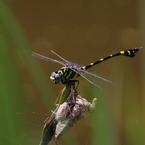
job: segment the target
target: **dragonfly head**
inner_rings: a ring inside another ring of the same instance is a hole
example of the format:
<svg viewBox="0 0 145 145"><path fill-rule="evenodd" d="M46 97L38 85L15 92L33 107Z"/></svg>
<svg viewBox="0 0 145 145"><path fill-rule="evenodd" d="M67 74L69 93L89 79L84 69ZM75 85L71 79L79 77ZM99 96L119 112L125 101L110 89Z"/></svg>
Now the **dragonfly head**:
<svg viewBox="0 0 145 145"><path fill-rule="evenodd" d="M50 77L50 78L52 81L53 82L56 84L57 84L61 82L61 73L58 71L54 71L56 72L52 72L52 73Z"/></svg>

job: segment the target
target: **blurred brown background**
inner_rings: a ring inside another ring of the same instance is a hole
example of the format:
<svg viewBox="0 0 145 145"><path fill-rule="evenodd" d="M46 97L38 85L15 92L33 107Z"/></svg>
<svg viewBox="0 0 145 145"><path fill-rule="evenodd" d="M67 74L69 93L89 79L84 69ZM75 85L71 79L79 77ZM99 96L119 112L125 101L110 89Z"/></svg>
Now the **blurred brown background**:
<svg viewBox="0 0 145 145"><path fill-rule="evenodd" d="M67 55L69 59L75 59L79 58L77 54L82 54L82 58L86 59L91 57L95 59L102 55L106 55L103 53L110 50L110 52L117 51L121 49L125 49L141 45L141 36L139 10L139 2L134 0L128 0L124 1L118 0L111 0L107 1L103 0L93 1L94 0L88 1L84 0L76 1L57 1L59 0L51 1L35 1L31 0L27 1L9 1L9 4L14 14L18 20L28 39L36 52L38 50L49 54L49 50L52 49L56 51L60 54ZM74 58L70 58L70 54L72 54ZM85 61L90 62L90 59Z"/></svg>
<svg viewBox="0 0 145 145"><path fill-rule="evenodd" d="M144 15L142 10L144 2L135 0L89 0L91 1L83 0L62 0L64 1L56 0L44 0L40 1L36 0L23 1L13 0L6 1L13 14L16 18L22 29L33 51L47 56L51 58L59 59L51 53L51 49L66 59L72 61L82 64L87 64L109 54L122 50L140 46L143 46ZM115 124L113 128L117 134L115 139L118 145L133 145L135 134L130 137L126 131L131 132L132 126L137 127L133 131L136 129L142 134L138 128L142 128L138 126L140 119L143 124L144 104L144 83L143 79L144 69L143 65L144 59L144 48L138 52L135 58L131 59L123 57L115 58L97 66L91 69L93 71L117 84L117 87L111 86L99 80L99 84L103 89L103 93L97 93L100 94L104 94L105 101L110 109L114 117L113 121ZM30 128L22 134L32 134L24 139L33 139L32 145L34 141L36 145L39 143L39 139L33 138L33 133L35 134L34 136L41 138L42 123L45 118L50 115L50 110L46 110L47 102L43 102L40 98L39 92L28 74L27 69L19 62L19 69L24 72L22 82L25 100L24 104L27 105L30 111L30 117L27 113L26 116L29 116L29 123L37 126L33 126L34 130ZM49 77L52 71L60 68L60 65L37 60L42 67L42 69L54 94L51 101L53 103L56 97L63 86L58 84L57 86L50 82ZM80 143L85 145L90 127L87 123L91 121L87 118L82 124L78 123L73 131ZM85 97L91 100L93 96L90 96L85 88L94 89L90 84L81 78L81 83L79 87L80 92ZM98 102L102 105L99 101L103 97L97 96ZM49 107L53 109L53 104L49 103ZM80 128L85 128L87 131L81 131ZM133 122L130 128L129 124L133 119ZM134 108L135 103L139 104ZM34 119L32 123L30 121L32 118ZM133 99L133 103L129 102ZM33 117L34 113L37 116ZM90 137L89 141L92 142ZM100 91L98 88L96 91ZM136 95L133 98L132 95ZM51 144L55 144L52 141Z"/></svg>

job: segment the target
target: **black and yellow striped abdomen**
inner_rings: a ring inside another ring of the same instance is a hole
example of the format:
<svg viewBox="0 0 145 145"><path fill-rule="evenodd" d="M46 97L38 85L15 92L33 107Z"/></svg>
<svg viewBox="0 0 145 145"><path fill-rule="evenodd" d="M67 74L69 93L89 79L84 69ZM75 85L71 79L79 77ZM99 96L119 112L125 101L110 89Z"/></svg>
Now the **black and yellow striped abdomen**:
<svg viewBox="0 0 145 145"><path fill-rule="evenodd" d="M86 70L90 68L95 65L100 63L111 58L122 55L130 57L134 57L136 52L138 52L141 47L136 47L138 48L133 48L128 50L120 51L116 53L112 54L109 55L94 62L82 67L83 70Z"/></svg>

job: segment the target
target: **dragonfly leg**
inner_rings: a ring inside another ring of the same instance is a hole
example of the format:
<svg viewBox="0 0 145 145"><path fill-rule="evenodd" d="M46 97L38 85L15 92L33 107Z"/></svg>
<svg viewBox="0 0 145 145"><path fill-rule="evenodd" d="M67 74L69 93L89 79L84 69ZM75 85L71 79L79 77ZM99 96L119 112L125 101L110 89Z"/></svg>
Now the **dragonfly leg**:
<svg viewBox="0 0 145 145"><path fill-rule="evenodd" d="M73 92L70 98L70 111L72 112L74 105L75 107L76 101L76 97L78 96L78 92L75 90L73 90Z"/></svg>
<svg viewBox="0 0 145 145"><path fill-rule="evenodd" d="M78 94L77 90L73 89L73 91L70 96L70 101L69 105L70 109L66 116L67 117L71 114L76 103L76 98L78 95Z"/></svg>
<svg viewBox="0 0 145 145"><path fill-rule="evenodd" d="M66 80L63 84L70 85L74 88L72 89L77 89L79 84L79 80L69 80L67 82Z"/></svg>
<svg viewBox="0 0 145 145"><path fill-rule="evenodd" d="M73 89L77 90L79 84L79 80L73 80L74 82Z"/></svg>

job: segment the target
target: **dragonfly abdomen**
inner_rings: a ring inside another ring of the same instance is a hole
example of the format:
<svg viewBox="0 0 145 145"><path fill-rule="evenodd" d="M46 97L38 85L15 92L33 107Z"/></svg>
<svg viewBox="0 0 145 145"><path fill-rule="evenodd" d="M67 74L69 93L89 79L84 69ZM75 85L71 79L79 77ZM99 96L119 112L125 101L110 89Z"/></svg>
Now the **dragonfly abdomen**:
<svg viewBox="0 0 145 145"><path fill-rule="evenodd" d="M134 48L127 50L116 52L118 53L111 54L105 57L98 60L93 63L91 63L87 65L82 67L83 70L86 70L97 64L98 64L104 61L114 57L123 55L129 57L134 57L137 51L138 52L139 51L141 47L137 47L135 48Z"/></svg>

